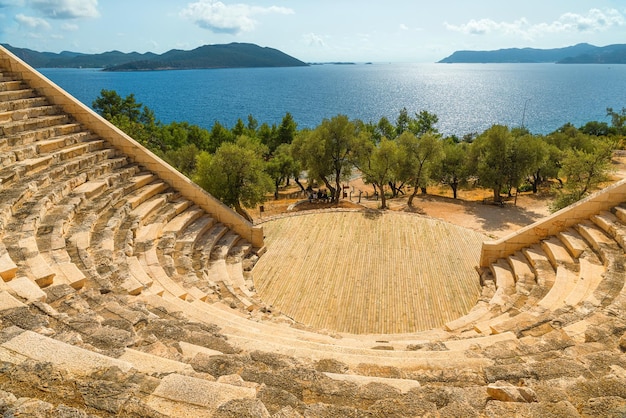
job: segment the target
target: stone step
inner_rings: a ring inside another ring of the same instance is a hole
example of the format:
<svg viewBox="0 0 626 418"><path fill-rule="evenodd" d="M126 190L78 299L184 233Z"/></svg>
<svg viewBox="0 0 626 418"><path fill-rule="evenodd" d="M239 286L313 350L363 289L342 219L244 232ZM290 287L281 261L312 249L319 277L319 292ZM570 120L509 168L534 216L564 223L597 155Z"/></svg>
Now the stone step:
<svg viewBox="0 0 626 418"><path fill-rule="evenodd" d="M610 237L590 221L585 221L577 224L576 228L579 233L593 250L597 253L604 263L606 265L607 265L611 257L610 253L619 251L619 245Z"/></svg>
<svg viewBox="0 0 626 418"><path fill-rule="evenodd" d="M56 273L54 280L56 285L58 279L62 283L67 284L77 290L82 288L85 284L86 280L86 277L83 273L74 263L70 262L64 262L51 265L52 270Z"/></svg>
<svg viewBox="0 0 626 418"><path fill-rule="evenodd" d="M144 288L148 288L152 286L154 281L145 271L141 264L139 260L136 256L132 256L126 258L130 273L133 278L137 281L142 284Z"/></svg>
<svg viewBox="0 0 626 418"><path fill-rule="evenodd" d="M255 293L249 290L246 284L246 281L243 272L243 267L241 261L235 262L230 262L226 261L226 267L228 274L230 282L235 290L239 292L247 298L253 298L255 295Z"/></svg>
<svg viewBox="0 0 626 418"><path fill-rule="evenodd" d="M511 317L507 320L504 320L500 322L491 324L491 329L492 333L497 334L508 332L512 332L517 335L525 331L533 328L548 321L549 317L543 313L534 311L530 311L522 312L517 315Z"/></svg>
<svg viewBox="0 0 626 418"><path fill-rule="evenodd" d="M621 206L617 206L613 208L613 210L615 215L622 223L626 224L626 207Z"/></svg>
<svg viewBox="0 0 626 418"><path fill-rule="evenodd" d="M12 289L15 294L21 298L27 303L30 303L35 301L44 302L46 301L47 295L39 286L27 277L22 276L14 279L8 282L8 286Z"/></svg>
<svg viewBox="0 0 626 418"><path fill-rule="evenodd" d="M13 279L16 275L18 268L14 261L12 259L10 255L7 251L3 243L0 240L0 278L5 281L9 281Z"/></svg>
<svg viewBox="0 0 626 418"><path fill-rule="evenodd" d="M221 327L221 332L229 337L229 341L238 338L251 344L254 339L265 340L264 335L272 335L272 341L280 346L281 352L286 353L290 348L296 351L300 348L307 350L312 350L318 353L328 352L329 358L333 358L332 353L353 354L359 356L374 357L378 356L395 358L399 361L401 357L425 357L442 355L446 357L452 352L435 352L427 351L417 352L377 350L370 347L381 344L375 341L350 338L335 339L311 332L283 327L277 324L252 322L240 316L230 309L223 307L219 303L209 304L196 300L188 303L164 294L163 298L149 296L143 299L153 306L163 306L170 312L178 311L195 320L207 323L213 323ZM467 345L488 346L504 339L514 338L513 334L492 339L481 337L461 343L453 343L450 347L463 351ZM403 345L411 342L403 340ZM258 342L263 345L263 340ZM396 360L390 360L396 364ZM257 349L262 349L260 345Z"/></svg>
<svg viewBox="0 0 626 418"><path fill-rule="evenodd" d="M175 373L164 376L160 383L147 400L147 405L165 416L191 416L201 418L210 418L214 417L219 407L232 400L251 399L256 398L256 389L209 381Z"/></svg>
<svg viewBox="0 0 626 418"><path fill-rule="evenodd" d="M22 120L6 123L0 126L0 135L7 136L12 136L23 132L27 132L54 127L65 124L69 122L69 116L63 114L59 115L45 116Z"/></svg>
<svg viewBox="0 0 626 418"><path fill-rule="evenodd" d="M584 302L590 303L595 306L599 306L600 301L596 300L593 296L595 290L603 280L603 277L606 270L602 264L598 263L593 263L584 258L579 259L580 266L579 277L576 285L566 297L564 301L565 305L574 306Z"/></svg>
<svg viewBox="0 0 626 418"><path fill-rule="evenodd" d="M160 375L174 373L183 373L190 374L194 372L193 368L188 364L136 350L128 348L126 348L123 353L118 359L132 364L134 369L149 375Z"/></svg>
<svg viewBox="0 0 626 418"><path fill-rule="evenodd" d="M184 231L187 227L197 219L204 215L205 213L201 208L197 207L192 207L187 209L175 217L167 223L163 230L163 233L173 233L177 235L180 231Z"/></svg>
<svg viewBox="0 0 626 418"><path fill-rule="evenodd" d="M169 188L169 185L161 181L159 181L146 185L138 189L125 199L130 206L131 210L136 208L142 203L158 194L163 192Z"/></svg>
<svg viewBox="0 0 626 418"><path fill-rule="evenodd" d="M0 124L5 124L13 122L24 121L24 120L48 116L57 115L60 113L60 108L52 105L42 105L44 106L31 107L0 112Z"/></svg>
<svg viewBox="0 0 626 418"><path fill-rule="evenodd" d="M618 243L622 249L626 249L626 226L621 222L617 216L610 212L605 211L591 217L591 220Z"/></svg>
<svg viewBox="0 0 626 418"><path fill-rule="evenodd" d="M81 125L76 123L65 123L65 124L49 126L17 133L7 138L7 145L13 147L26 145L54 138L83 132Z"/></svg>
<svg viewBox="0 0 626 418"><path fill-rule="evenodd" d="M537 306L553 311L563 306L566 298L576 286L578 279L578 273L563 266L558 266L556 273L556 278L555 282L548 293L538 302Z"/></svg>
<svg viewBox="0 0 626 418"><path fill-rule="evenodd" d="M453 331L462 330L473 326L473 324L483 321L485 317L491 317L491 309L487 306L484 306L473 309L466 315L449 322L444 325L444 329L448 331Z"/></svg>
<svg viewBox="0 0 626 418"><path fill-rule="evenodd" d="M95 372L102 372L117 366L122 372L128 372L132 367L131 363L109 357L35 333L31 331L25 331L0 344L0 360L20 363L30 359L39 362L47 362L76 376L88 376Z"/></svg>
<svg viewBox="0 0 626 418"><path fill-rule="evenodd" d="M178 237L174 246L175 251L191 251L198 240L204 234L213 226L215 222L213 218L205 214L188 225L182 231L178 233Z"/></svg>
<svg viewBox="0 0 626 418"><path fill-rule="evenodd" d="M22 89L25 85L22 80L3 80L5 81L0 81L0 92L14 91Z"/></svg>
<svg viewBox="0 0 626 418"><path fill-rule="evenodd" d="M521 250L535 271L535 276L537 279L539 285L547 291L551 287L555 280L555 272L553 267L543 250L539 245L534 245Z"/></svg>
<svg viewBox="0 0 626 418"><path fill-rule="evenodd" d="M514 276L516 284L516 290L518 293L523 292L528 292L537 283L536 281L535 272L522 252L517 252L506 258L510 266Z"/></svg>
<svg viewBox="0 0 626 418"><path fill-rule="evenodd" d="M29 88L21 88L23 89L16 90L0 91L0 103L36 97L38 97L34 90Z"/></svg>
<svg viewBox="0 0 626 418"><path fill-rule="evenodd" d="M413 389L421 387L421 385L416 380L408 379L387 378L347 374L342 374L325 372L324 374L328 377L334 380L353 383L360 387L369 385L373 383L387 385L399 390L402 393L406 393Z"/></svg>
<svg viewBox="0 0 626 418"><path fill-rule="evenodd" d="M148 250L140 254L138 258L142 267L149 276L167 292L176 297L184 300L187 296L188 292L180 285L167 275L160 263L155 247L153 247Z"/></svg>
<svg viewBox="0 0 626 418"><path fill-rule="evenodd" d="M25 307L24 303L23 303L13 296L12 294L5 290L0 290L0 311L11 310L13 309ZM2 353L0 350L0 360L2 360Z"/></svg>
<svg viewBox="0 0 626 418"><path fill-rule="evenodd" d="M211 254L211 259L214 260L225 259L231 249L237 242L241 237L234 232L229 230L219 240L215 245Z"/></svg>
<svg viewBox="0 0 626 418"><path fill-rule="evenodd" d="M24 260L24 268L20 270L21 274L25 274L37 283L41 288L46 287L52 284L55 277L56 273L40 254Z"/></svg>
<svg viewBox="0 0 626 418"><path fill-rule="evenodd" d="M32 97L28 98L14 100L4 101L0 101L0 112L5 112L17 110L26 109L32 107L44 106L48 104L47 98L43 97Z"/></svg>
<svg viewBox="0 0 626 418"><path fill-rule="evenodd" d="M569 268L574 269L576 262L570 254L567 249L565 245L556 237L551 237L551 238L541 241L541 246L553 267L556 271L558 265L563 265Z"/></svg>
<svg viewBox="0 0 626 418"><path fill-rule="evenodd" d="M590 249L583 238L578 233L575 229L569 228L568 230L562 231L557 234L558 239L563 243L573 257L578 258L586 251L589 253Z"/></svg>
<svg viewBox="0 0 626 418"><path fill-rule="evenodd" d="M490 269L494 277L496 286L496 291L494 295L490 300L490 304L495 305L503 306L509 301L511 296L515 293L515 279L512 271L509 265L506 261L501 259L490 265Z"/></svg>
<svg viewBox="0 0 626 418"><path fill-rule="evenodd" d="M131 211L130 215L138 220L140 226L145 224L146 220L154 214L168 202L172 196L172 194L162 194L145 201L132 210Z"/></svg>

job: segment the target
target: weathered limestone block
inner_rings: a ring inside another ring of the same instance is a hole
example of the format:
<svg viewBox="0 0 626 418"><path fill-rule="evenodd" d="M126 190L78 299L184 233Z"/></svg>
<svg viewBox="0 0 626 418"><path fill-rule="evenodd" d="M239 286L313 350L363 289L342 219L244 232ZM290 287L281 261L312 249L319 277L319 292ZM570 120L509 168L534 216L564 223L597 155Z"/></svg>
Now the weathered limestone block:
<svg viewBox="0 0 626 418"><path fill-rule="evenodd" d="M0 276L4 281L8 281L12 279L15 275L17 271L17 265L13 261L9 255L4 248L0 247Z"/></svg>
<svg viewBox="0 0 626 418"><path fill-rule="evenodd" d="M525 387L521 387L515 386L508 382L504 381L498 381L488 385L487 390L488 395L492 398L504 402L536 402L537 399L536 395L532 389Z"/></svg>
<svg viewBox="0 0 626 418"><path fill-rule="evenodd" d="M38 286L32 281L26 277L22 276L14 279L8 282L8 286L15 292L17 296L24 299L28 302L37 301L45 302L47 296L45 292Z"/></svg>
<svg viewBox="0 0 626 418"><path fill-rule="evenodd" d="M172 360L135 350L127 348L124 353L119 359L133 364L133 367L140 371L151 375L154 374L193 372L193 368L188 364Z"/></svg>
<svg viewBox="0 0 626 418"><path fill-rule="evenodd" d="M108 357L46 337L30 331L26 331L3 343L1 347L12 351L25 357L41 362L49 362L60 368L78 375L87 375L95 371L116 366L122 370L127 371L133 366L130 363Z"/></svg>
<svg viewBox="0 0 626 418"><path fill-rule="evenodd" d="M201 346L185 342L186 341L180 341L178 344L180 348L183 359L188 362L193 360L197 354L202 353L207 356L213 356L222 355L223 353L219 351L211 349Z"/></svg>
<svg viewBox="0 0 626 418"><path fill-rule="evenodd" d="M215 418L270 418L270 414L260 400L256 399L235 399L224 404L219 407L215 414Z"/></svg>
<svg viewBox="0 0 626 418"><path fill-rule="evenodd" d="M603 397L589 399L582 409L581 412L581 416L586 417L600 417L611 418L626 417L626 399L616 396L609 396Z"/></svg>
<svg viewBox="0 0 626 418"><path fill-rule="evenodd" d="M10 294L6 291L0 291L0 311L3 311L16 308L25 307L25 305Z"/></svg>
<svg viewBox="0 0 626 418"><path fill-rule="evenodd" d="M147 404L158 411L167 415L176 416L213 417L220 407L230 401L238 399L254 399L256 395L256 390L249 388L228 385L177 374L170 374L162 379L161 383L149 398Z"/></svg>

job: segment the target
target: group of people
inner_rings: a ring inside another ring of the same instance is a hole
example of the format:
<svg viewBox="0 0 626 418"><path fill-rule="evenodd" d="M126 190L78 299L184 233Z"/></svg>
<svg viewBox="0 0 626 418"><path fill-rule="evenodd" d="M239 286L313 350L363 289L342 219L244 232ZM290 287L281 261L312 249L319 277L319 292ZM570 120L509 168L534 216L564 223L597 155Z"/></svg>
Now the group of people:
<svg viewBox="0 0 626 418"><path fill-rule="evenodd" d="M329 196L326 192L325 190L318 190L317 192L311 189L312 190L309 190L308 198L311 203L315 201L318 202L326 202L330 201L330 197Z"/></svg>

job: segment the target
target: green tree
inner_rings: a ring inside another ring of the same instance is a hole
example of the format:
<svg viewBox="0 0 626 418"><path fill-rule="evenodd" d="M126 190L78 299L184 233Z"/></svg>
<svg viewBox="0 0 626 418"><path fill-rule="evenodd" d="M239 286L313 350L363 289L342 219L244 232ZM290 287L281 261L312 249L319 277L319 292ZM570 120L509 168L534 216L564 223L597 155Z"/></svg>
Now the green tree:
<svg viewBox="0 0 626 418"><path fill-rule="evenodd" d="M282 144L291 144L295 137L297 130L297 124L290 113L288 111L282 119L281 123L278 127L276 135L277 143L273 150L269 149L271 153Z"/></svg>
<svg viewBox="0 0 626 418"><path fill-rule="evenodd" d="M360 170L365 181L374 185L380 193L381 199L381 209L387 209L385 189L385 185L393 180L398 168L400 156L397 142L383 137L381 141L375 144L369 135L361 135L355 149L354 156L354 163L357 169Z"/></svg>
<svg viewBox="0 0 626 418"><path fill-rule="evenodd" d="M423 110L415 114L415 118L409 120L408 130L409 130L418 137L425 134L429 132L438 133L438 131L435 125L438 123L438 116L425 110Z"/></svg>
<svg viewBox="0 0 626 418"><path fill-rule="evenodd" d="M122 115L128 118L132 122L139 122L142 111L142 104L136 102L134 95L132 93L123 98L114 90L110 90L102 89L99 96L92 102L92 108L110 122L114 117Z"/></svg>
<svg viewBox="0 0 626 418"><path fill-rule="evenodd" d="M443 155L440 166L438 178L440 178L442 183L448 185L451 189L453 193L453 198L457 200L458 187L466 181L468 175L467 166L469 144L466 142L455 142L452 138L443 142Z"/></svg>
<svg viewBox="0 0 626 418"><path fill-rule="evenodd" d="M259 125L258 126L258 122L250 113L247 117L247 128L249 136L255 136L257 130Z"/></svg>
<svg viewBox="0 0 626 418"><path fill-rule="evenodd" d="M400 111L398 116L396 120L396 133L395 137L399 136L407 130L408 130L411 119L405 106Z"/></svg>
<svg viewBox="0 0 626 418"><path fill-rule="evenodd" d="M350 176L352 165L350 156L357 133L355 124L349 121L348 117L344 115L338 115L330 119L324 119L318 127L311 131L304 131L294 139L294 153L298 155L304 169L308 171L309 179L318 179L324 183L329 190L333 202L337 203L340 197L341 189L341 181ZM330 183L334 180L334 185Z"/></svg>
<svg viewBox="0 0 626 418"><path fill-rule="evenodd" d="M534 137L525 131L516 131L521 136L514 136L515 131L512 131L513 137L506 157L507 161L507 167L506 188L510 197L513 189L518 189L524 180L525 181L537 167L540 161L542 148L538 145L537 141L532 140Z"/></svg>
<svg viewBox="0 0 626 418"><path fill-rule="evenodd" d="M562 161L561 176L566 179L564 186L559 190L559 194L556 200L552 203L551 209L555 211L565 207L585 197L601 184L602 182L607 181L612 170L611 161L613 148L616 142L607 140L603 138L591 137L587 136L588 141L584 147L574 148L567 150Z"/></svg>
<svg viewBox="0 0 626 418"><path fill-rule="evenodd" d="M220 146L225 143L230 142L234 142L235 138L230 130L229 130L223 125L219 122L215 121L210 132L209 138L209 142L207 151L210 153L215 153Z"/></svg>
<svg viewBox="0 0 626 418"><path fill-rule="evenodd" d="M246 126L241 118L238 118L236 123L231 130L232 134L233 134L234 138L236 138L245 134L246 132Z"/></svg>
<svg viewBox="0 0 626 418"><path fill-rule="evenodd" d="M163 159L187 177L191 177L195 171L196 167L196 157L200 152L200 151L195 144L188 144L179 148L166 151Z"/></svg>
<svg viewBox="0 0 626 418"><path fill-rule="evenodd" d="M400 151L402 157L399 163L398 175L400 179L404 179L411 182L414 189L407 202L409 207L413 207L413 201L420 187L425 189L430 179L434 169L442 155L442 145L437 135L430 131L419 137L410 131L406 131L397 138L397 140Z"/></svg>
<svg viewBox="0 0 626 418"><path fill-rule="evenodd" d="M610 106L607 110L607 116L611 117L612 126L615 130L615 133L619 135L626 135L626 108L622 108L620 112L615 111Z"/></svg>
<svg viewBox="0 0 626 418"><path fill-rule="evenodd" d="M282 183L288 180L290 176L292 176L296 168L296 163L293 158L291 152L291 144L281 144L275 151L273 156L269 160L266 165L266 171L272 179L274 183L274 196L276 200L279 198L279 188Z"/></svg>
<svg viewBox="0 0 626 418"><path fill-rule="evenodd" d="M383 116L379 121L376 126L374 138L375 138L376 142L380 141L384 138L393 139L396 137L396 128L387 118Z"/></svg>
<svg viewBox="0 0 626 418"><path fill-rule="evenodd" d="M472 171L478 175L480 183L484 186L493 189L493 202L501 202L501 192L506 185L509 177L509 158L511 151L513 137L507 126L494 125L476 138L470 147L471 157Z"/></svg>
<svg viewBox="0 0 626 418"><path fill-rule="evenodd" d="M266 194L273 189L272 180L266 172L262 156L265 151L259 141L242 136L235 143L227 142L222 143L213 156L207 152L202 152L197 156L196 169L193 179L197 184L227 205L232 207L247 220L252 221L251 217L243 207L253 207L265 201Z"/></svg>

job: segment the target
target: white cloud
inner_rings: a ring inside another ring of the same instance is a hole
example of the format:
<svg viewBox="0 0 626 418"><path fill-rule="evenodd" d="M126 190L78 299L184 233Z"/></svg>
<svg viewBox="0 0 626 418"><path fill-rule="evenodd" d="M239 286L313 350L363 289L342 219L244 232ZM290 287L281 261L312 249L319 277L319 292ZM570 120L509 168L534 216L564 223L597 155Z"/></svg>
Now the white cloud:
<svg viewBox="0 0 626 418"><path fill-rule="evenodd" d="M409 30L409 27L405 24L401 23L399 27L401 30L405 31Z"/></svg>
<svg viewBox="0 0 626 418"><path fill-rule="evenodd" d="M550 22L544 22L536 24L531 24L524 18L511 22L499 22L489 19L471 20L465 24L457 25L453 25L446 22L443 25L449 30L474 35L484 35L492 33L498 33L519 35L527 39L532 39L547 33L572 32L596 32L606 30L615 26L622 26L626 24L626 20L620 12L614 9L604 10L592 9L585 15L570 13L566 13L560 16L557 20Z"/></svg>
<svg viewBox="0 0 626 418"><path fill-rule="evenodd" d="M254 30L258 22L253 18L258 15L269 14L294 14L293 10L288 8L275 6L267 7L252 6L245 4L240 4L226 5L220 1L210 0L200 0L196 2L188 4L180 13L181 17L191 20L200 27L216 33L224 33L235 34Z"/></svg>
<svg viewBox="0 0 626 418"><path fill-rule="evenodd" d="M325 47L326 45L325 41L324 41L323 37L320 36L314 33L307 33L309 34L304 34L303 36L305 43L309 46L314 46Z"/></svg>
<svg viewBox="0 0 626 418"><path fill-rule="evenodd" d="M70 19L90 17L99 17L98 4L98 0L30 0L29 2L32 7L43 13L47 17L55 19Z"/></svg>
<svg viewBox="0 0 626 418"><path fill-rule="evenodd" d="M67 31L77 31L79 28L79 26L75 24L71 23L63 23L65 24L61 25L61 29Z"/></svg>
<svg viewBox="0 0 626 418"><path fill-rule="evenodd" d="M33 29L50 29L50 25L45 19L29 16L22 14L17 14L14 19L21 25L26 26Z"/></svg>

